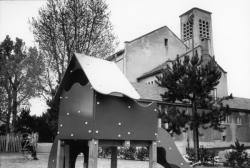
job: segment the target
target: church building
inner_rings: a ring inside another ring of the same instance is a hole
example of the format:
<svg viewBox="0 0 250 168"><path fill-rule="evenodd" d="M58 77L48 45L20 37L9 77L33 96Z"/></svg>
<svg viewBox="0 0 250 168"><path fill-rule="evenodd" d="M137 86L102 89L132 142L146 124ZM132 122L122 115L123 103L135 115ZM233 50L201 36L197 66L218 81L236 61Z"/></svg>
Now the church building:
<svg viewBox="0 0 250 168"><path fill-rule="evenodd" d="M115 62L120 69L134 86L141 96L146 101L157 101L159 109L163 110L167 107L166 103L162 101L161 95L167 90L158 86L156 82L156 76L161 74L163 68L165 68L168 62L172 61L179 55L180 57L186 55L192 56L193 52L198 53L198 56L202 58L203 61L207 61L212 58L216 58L213 47L213 34L211 12L197 8L193 8L180 15L180 31L181 36L180 38L171 30L166 26L161 27L130 41L126 41L123 49L106 58L107 60ZM226 101L233 113L223 122L226 128L223 132L216 131L211 129L201 130L202 136L200 136L200 145L209 148L227 149L237 138L241 142L250 148L250 99L235 97L234 98ZM227 72L219 65L222 75L219 83L212 93L214 97L221 97L228 96ZM177 145L182 152L185 153L184 149L188 146L189 138L193 138L190 133L183 133L182 135L174 136Z"/></svg>

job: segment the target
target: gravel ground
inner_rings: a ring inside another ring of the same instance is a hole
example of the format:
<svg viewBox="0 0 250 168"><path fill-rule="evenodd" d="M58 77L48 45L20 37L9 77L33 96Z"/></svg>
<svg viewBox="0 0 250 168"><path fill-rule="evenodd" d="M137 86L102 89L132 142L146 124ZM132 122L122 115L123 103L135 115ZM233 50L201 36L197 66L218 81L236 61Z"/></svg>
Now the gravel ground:
<svg viewBox="0 0 250 168"><path fill-rule="evenodd" d="M0 153L0 168L47 168L48 154L38 154L39 160L33 160L27 159L20 153Z"/></svg>

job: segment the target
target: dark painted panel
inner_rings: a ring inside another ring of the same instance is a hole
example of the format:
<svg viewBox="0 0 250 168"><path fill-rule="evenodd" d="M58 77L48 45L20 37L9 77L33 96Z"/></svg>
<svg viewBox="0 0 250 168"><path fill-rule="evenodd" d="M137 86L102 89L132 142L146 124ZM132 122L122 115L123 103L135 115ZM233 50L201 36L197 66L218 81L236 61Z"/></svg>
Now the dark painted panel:
<svg viewBox="0 0 250 168"><path fill-rule="evenodd" d="M156 138L155 134L157 131L157 119L156 104L154 103L148 107L144 107L139 105L135 101L125 97L117 97L97 94L96 99L96 106L95 123L94 127L95 127L94 137L98 139L110 139L133 140L155 140Z"/></svg>
<svg viewBox="0 0 250 168"><path fill-rule="evenodd" d="M58 125L59 129L59 138L62 139L90 139L92 134L93 122L93 91L90 87L90 85L81 86L79 83L75 83L68 92L64 91L63 92L61 96L60 104L59 109L59 120Z"/></svg>

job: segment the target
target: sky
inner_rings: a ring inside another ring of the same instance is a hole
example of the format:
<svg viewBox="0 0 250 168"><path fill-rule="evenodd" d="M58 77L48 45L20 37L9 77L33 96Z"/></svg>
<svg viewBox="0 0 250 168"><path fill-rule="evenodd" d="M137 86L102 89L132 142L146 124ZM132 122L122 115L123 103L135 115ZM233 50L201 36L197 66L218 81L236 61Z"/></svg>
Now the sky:
<svg viewBox="0 0 250 168"><path fill-rule="evenodd" d="M213 41L215 57L220 66L227 72L228 82L228 92L233 94L233 96L238 97L250 98L250 54L248 50L250 47L249 39L250 39L250 0L106 0L109 6L110 14L110 18L114 28L114 32L120 42L119 48L123 48L123 42L131 40L158 28L166 25L180 38L180 24L179 15L194 7L197 7L212 12ZM46 2L45 0L0 0L0 41L2 41L8 33L13 40L16 37L22 38L25 41L27 46L31 46L35 45L33 35L30 28L29 21L32 17L36 17L38 14L38 9L43 6ZM33 99L31 103L32 105L31 112L34 114L40 114L45 109L45 105L38 99Z"/></svg>

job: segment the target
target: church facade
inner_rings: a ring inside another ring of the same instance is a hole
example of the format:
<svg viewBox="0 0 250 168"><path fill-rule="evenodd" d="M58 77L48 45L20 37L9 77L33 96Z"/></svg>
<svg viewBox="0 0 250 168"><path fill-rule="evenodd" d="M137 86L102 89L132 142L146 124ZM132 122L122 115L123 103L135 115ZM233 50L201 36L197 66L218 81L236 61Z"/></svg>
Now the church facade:
<svg viewBox="0 0 250 168"><path fill-rule="evenodd" d="M106 58L107 60L116 62L117 65L145 100L152 100L157 101L160 109L163 110L167 107L166 103L162 101L160 94L164 93L165 89L156 85L156 76L161 74L162 69L164 68L169 61L173 61L179 54L180 57L186 55L192 56L194 52L205 61L207 61L214 57L212 23L211 12L197 8L193 8L179 16L180 18L181 35L180 39L172 30L170 30L166 25L130 41L125 41L125 48ZM250 128L250 99L236 97L226 102L233 111L232 115L228 116L223 124L225 125L226 129L222 132L209 129L199 131L203 134L200 138L200 144L208 148L227 148L237 139L244 143L250 147L250 132L248 131ZM227 73L223 68L218 65L222 73L220 82L212 93L216 97L221 97L228 96ZM192 137L190 133L186 133L175 137L177 145L181 148L186 148L188 141L188 139Z"/></svg>

